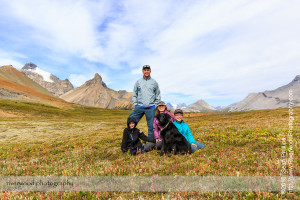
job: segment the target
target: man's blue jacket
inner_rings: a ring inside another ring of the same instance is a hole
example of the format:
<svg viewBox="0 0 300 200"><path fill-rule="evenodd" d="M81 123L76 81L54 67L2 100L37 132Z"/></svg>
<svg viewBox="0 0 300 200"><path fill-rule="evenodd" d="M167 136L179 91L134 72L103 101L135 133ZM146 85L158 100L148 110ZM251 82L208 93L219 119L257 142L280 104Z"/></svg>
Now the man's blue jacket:
<svg viewBox="0 0 300 200"><path fill-rule="evenodd" d="M157 104L161 99L159 86L157 82L153 79L152 80L151 76L147 79L143 76L144 77L138 80L137 81L134 86L132 98L132 101L134 105L139 105L143 107L149 107L157 105Z"/></svg>

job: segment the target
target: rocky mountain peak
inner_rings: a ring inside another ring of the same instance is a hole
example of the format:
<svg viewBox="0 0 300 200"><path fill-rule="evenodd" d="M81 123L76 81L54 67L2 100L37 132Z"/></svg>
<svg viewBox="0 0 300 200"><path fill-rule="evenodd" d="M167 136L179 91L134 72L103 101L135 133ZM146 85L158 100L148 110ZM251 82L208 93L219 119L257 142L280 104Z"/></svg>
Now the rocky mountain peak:
<svg viewBox="0 0 300 200"><path fill-rule="evenodd" d="M37 68L37 65L33 64L35 63L30 62L28 63L26 63L22 69L23 70L32 70Z"/></svg>
<svg viewBox="0 0 300 200"><path fill-rule="evenodd" d="M206 104L206 102L202 99L201 99L196 102L194 103L200 104L204 104L202 103Z"/></svg>
<svg viewBox="0 0 300 200"><path fill-rule="evenodd" d="M92 85L96 85L100 84L104 87L107 88L107 85L102 81L102 77L97 73L95 73L94 78L85 82L86 86Z"/></svg>
<svg viewBox="0 0 300 200"><path fill-rule="evenodd" d="M94 78L95 82L103 83L102 82L102 77L97 73L95 73Z"/></svg>
<svg viewBox="0 0 300 200"><path fill-rule="evenodd" d="M293 82L299 82L300 78L300 75L297 75L293 80Z"/></svg>
<svg viewBox="0 0 300 200"><path fill-rule="evenodd" d="M73 89L73 86L69 80L61 80L57 77L50 73L46 71L41 70L38 66L31 62L30 62L26 64L25 64L23 68L20 71L24 74L29 78L37 83L41 86L45 88L49 91L56 96L60 96L65 93Z"/></svg>
<svg viewBox="0 0 300 200"><path fill-rule="evenodd" d="M104 108L130 109L134 107L131 100L132 94L127 92L123 90L116 91L107 87L103 81L101 76L97 72L93 78L85 82L84 84L61 96L60 97L66 101L80 104L88 106L92 106Z"/></svg>
<svg viewBox="0 0 300 200"><path fill-rule="evenodd" d="M16 69L11 65L5 65L0 67L2 71L3 70L10 70L8 69L12 70L10 69Z"/></svg>
<svg viewBox="0 0 300 200"><path fill-rule="evenodd" d="M190 105L185 109L183 110L191 112L196 112L211 111L216 110L215 108L211 106L206 102L202 99L201 99L196 102Z"/></svg>

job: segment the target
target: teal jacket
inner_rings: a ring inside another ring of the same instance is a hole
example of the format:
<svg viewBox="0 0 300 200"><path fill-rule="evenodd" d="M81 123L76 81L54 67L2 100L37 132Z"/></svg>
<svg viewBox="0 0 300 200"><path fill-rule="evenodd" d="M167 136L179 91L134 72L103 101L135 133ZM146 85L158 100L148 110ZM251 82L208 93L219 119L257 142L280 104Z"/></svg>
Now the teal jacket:
<svg viewBox="0 0 300 200"><path fill-rule="evenodd" d="M139 105L145 107L149 107L157 105L157 104L161 99L160 91L158 83L152 78L150 77L147 79L145 79L144 77L140 79L135 83L132 96L132 101L134 105Z"/></svg>
<svg viewBox="0 0 300 200"><path fill-rule="evenodd" d="M176 119L173 123L177 128L180 133L185 137L190 144L193 143L195 143L195 139L194 139L189 127L188 124L184 123L183 119L181 122L177 122Z"/></svg>

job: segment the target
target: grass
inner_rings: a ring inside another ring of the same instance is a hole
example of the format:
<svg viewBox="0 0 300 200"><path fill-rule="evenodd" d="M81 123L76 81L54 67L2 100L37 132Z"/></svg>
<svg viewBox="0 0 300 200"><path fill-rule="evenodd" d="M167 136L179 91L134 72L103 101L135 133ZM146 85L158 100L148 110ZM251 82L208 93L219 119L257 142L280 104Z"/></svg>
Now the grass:
<svg viewBox="0 0 300 200"><path fill-rule="evenodd" d="M196 141L204 142L206 147L189 156L159 157L155 151L133 157L127 153L123 154L120 149L123 130L126 126L126 120L131 111L119 110L110 110L72 105L72 109L62 109L41 104L6 100L0 99L0 109L17 115L17 117L0 117L0 176L142 176L163 175L172 176L176 175L197 176L280 176L280 159L282 135L287 135L288 127L288 109L281 109L226 113L187 113L184 119L189 125ZM282 195L278 192L137 192L0 192L0 199L98 199L116 198L123 199L185 199L189 198L202 199L299 199L300 192L296 192L290 195ZM300 131L299 120L300 106L294 109L295 120L293 133L295 158L293 163L295 176L300 176L299 161L299 135ZM147 134L147 125L144 117L137 127Z"/></svg>

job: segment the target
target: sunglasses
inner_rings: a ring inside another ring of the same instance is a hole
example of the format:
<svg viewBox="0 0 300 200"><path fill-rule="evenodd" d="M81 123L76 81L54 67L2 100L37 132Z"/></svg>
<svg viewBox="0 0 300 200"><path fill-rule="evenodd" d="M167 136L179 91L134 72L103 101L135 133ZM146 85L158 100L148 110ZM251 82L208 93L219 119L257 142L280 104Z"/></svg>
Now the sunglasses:
<svg viewBox="0 0 300 200"><path fill-rule="evenodd" d="M150 70L150 65L145 65L144 64L143 69L149 68Z"/></svg>

